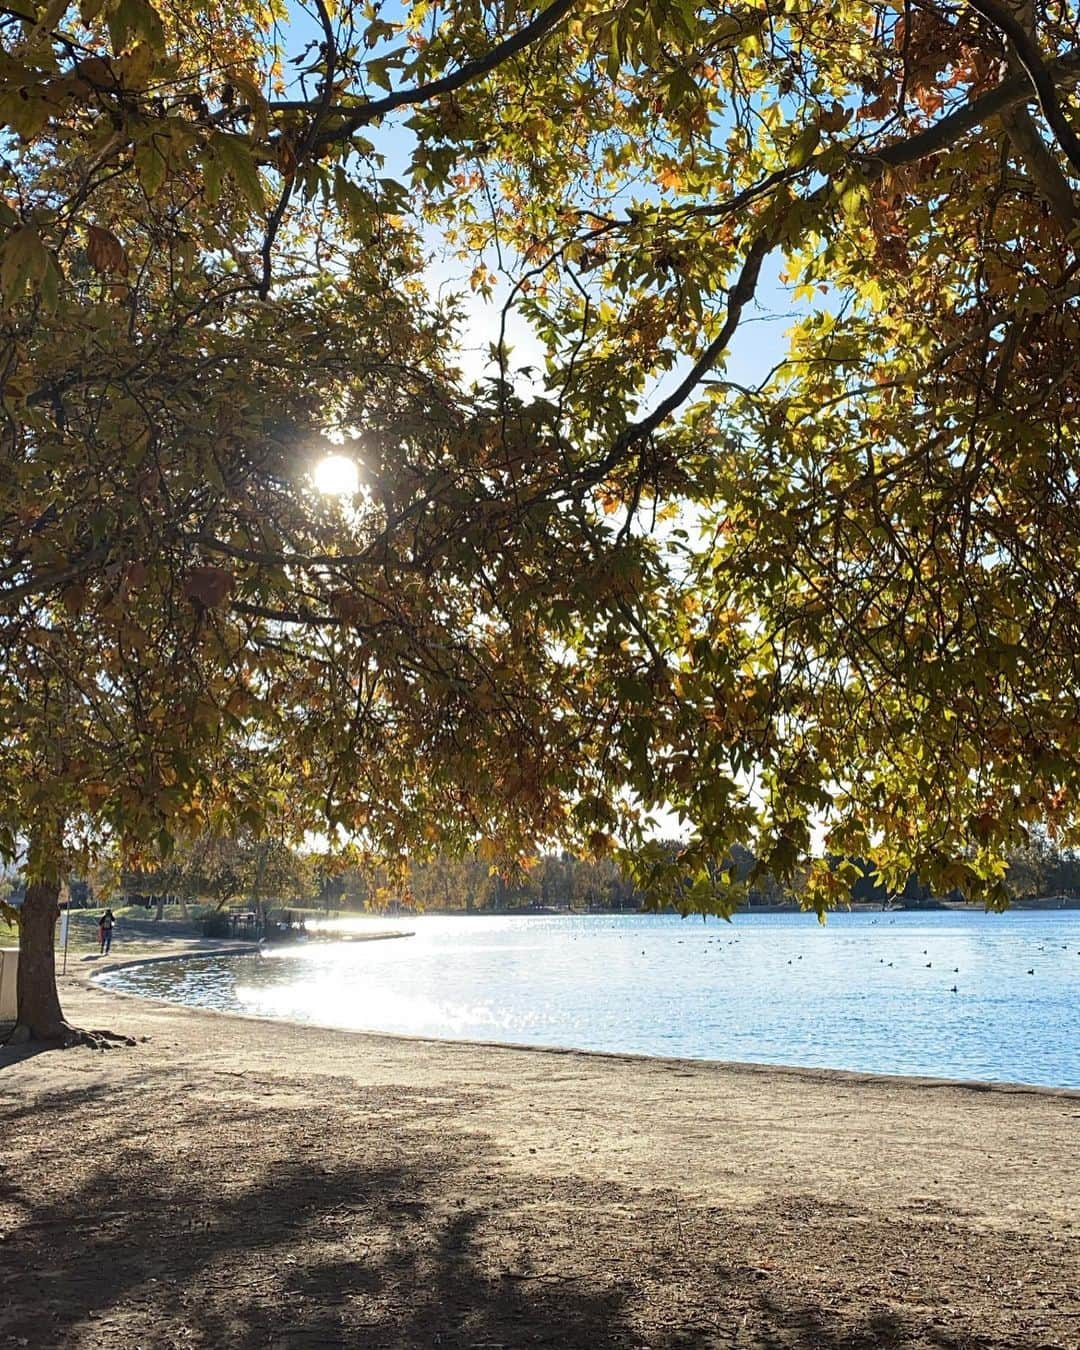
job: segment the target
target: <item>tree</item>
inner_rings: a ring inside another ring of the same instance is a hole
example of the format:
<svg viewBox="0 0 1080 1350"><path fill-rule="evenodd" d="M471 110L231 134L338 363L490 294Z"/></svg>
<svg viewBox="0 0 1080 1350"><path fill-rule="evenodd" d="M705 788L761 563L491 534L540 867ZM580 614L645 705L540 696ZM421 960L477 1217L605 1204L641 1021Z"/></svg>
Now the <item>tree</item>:
<svg viewBox="0 0 1080 1350"><path fill-rule="evenodd" d="M510 239L530 264L523 304L553 349L552 376L577 443L601 447L580 470L628 511L664 495L692 501L705 539L686 543L689 595L652 630L672 686L654 706L662 751L632 776L642 798L664 795L698 830L678 869L693 865L692 902L709 904L731 843L752 838L762 869L783 878L812 851L811 895L824 904L847 884L828 867L827 852L873 857L897 891L912 870L943 891L957 887L1004 904L1005 853L1041 821L1075 829L1076 553L1076 177L1080 171L1071 94L1080 64L1072 20L1052 6L1003 7L978 1L969 7L801 4L724 13L654 5L620 7L563 36L565 79L550 95L563 154L520 156L508 132L494 157L480 152L492 120L476 96L458 99L475 135L475 171L505 188L494 209L465 182L444 213L473 212L467 229L479 248ZM748 384L725 374L726 360L774 265L798 307L774 369ZM632 421L626 411L650 378L672 371L668 395ZM602 60L592 45L597 27L610 39ZM509 88L494 117L514 119Z"/></svg>
<svg viewBox="0 0 1080 1350"><path fill-rule="evenodd" d="M211 902L217 912L241 896L253 903L272 897L300 898L315 889L310 860L269 830L255 838L250 832L230 838L206 834L178 844L171 851L167 862L123 873L124 890L138 894L154 894L157 899L156 919L161 919L167 898L176 896L187 918L186 903L202 899Z"/></svg>
<svg viewBox="0 0 1080 1350"><path fill-rule="evenodd" d="M643 576L654 552L598 527L589 510L566 510L547 489L562 473L547 406L462 391L451 357L452 312L425 296L416 227L397 218L403 190L375 174L381 157L353 133L378 115L371 106L346 119L330 103L341 79L366 70L344 54L360 12L348 11L322 46L322 92L266 103L277 59L269 16L240 5L219 25L200 13L111 5L2 20L13 95L4 106L12 131L0 274L6 308L0 602L5 637L0 726L7 746L0 846L12 853L25 832L32 880L21 914L20 1034L78 1038L63 1021L49 964L58 878L70 857L111 835L128 848L168 853L177 837L260 828L288 796L298 819L360 834L390 851L433 832L460 846L481 840L496 859L563 825L585 838L604 803L591 751L611 720L614 688L603 673L632 670L636 658L613 646L582 679L581 606L615 612L631 578ZM370 490L342 507L319 499L304 483L328 431L359 436ZM369 15L361 48L378 47L387 25ZM416 46L417 79L430 63ZM583 787L599 806L578 808Z"/></svg>
<svg viewBox="0 0 1080 1350"><path fill-rule="evenodd" d="M667 696L662 783L652 756L635 785L642 796L664 795L698 826L696 901L707 903L722 870L722 843L757 832L762 867L786 876L823 826L829 847L877 856L896 890L913 868L946 890L958 885L1001 903L1006 850L1042 819L1072 825L1074 743L1058 690L1075 688L1074 521L1073 192L1076 158L1068 100L1078 65L1073 31L1051 10L1032 6L1019 17L983 4L959 15L930 5L900 17L887 6L802 7L715 17L650 6L609 11L594 25L611 39L601 70L590 30L566 28L562 84L550 93L563 156L547 154L535 120L527 128L538 153L523 157L511 131L488 153L489 87L456 110L474 132L475 173L505 189L494 210L466 176L445 214L472 211L467 233L479 248L510 237L531 265L516 292L557 353L552 372L574 443L604 449L581 473L626 506L667 490L695 501L707 528L686 610L653 636L678 684ZM795 324L786 358L754 389L723 378L721 365L774 254L804 307L824 288L829 300ZM649 414L628 421L633 394L682 355L694 364ZM506 91L496 115L517 127L535 115ZM822 857L811 878L825 900L842 884ZM658 185L634 200L616 186L637 175ZM681 402L689 408L677 435L658 435ZM612 746L613 763L635 746Z"/></svg>
<svg viewBox="0 0 1080 1350"><path fill-rule="evenodd" d="M1006 855L1041 820L1071 840L1077 794L1075 190L1080 160L1071 98L1080 56L1068 13L1044 4L905 8L862 0L734 10L668 3L411 6L392 22L371 5L291 11L291 24L244 0L226 12L91 0L78 11L28 7L0 18L7 128L0 280L4 303L0 725L6 743L0 847L29 834L32 880L22 918L29 1029L64 1031L45 969L61 858L103 831L167 850L173 835L261 823L268 809L256 785L271 770L305 813L392 853L433 835L508 862L543 839L634 851L639 882L686 907L729 909L739 891L730 849L744 841L778 881L810 859L809 898L822 907L846 885L825 854L872 858L894 889L910 874L1003 903ZM472 261L471 285L521 311L548 350L541 395L515 382L505 327L493 335L497 379L466 389L455 368L454 309L426 295L420 212ZM738 381L726 363L776 269L795 293L789 344L763 379ZM330 433L354 437L371 489L342 510L305 490L306 448ZM664 803L694 826L680 858L649 842L645 818ZM386 175L383 150L407 161L410 191ZM382 134L407 119L411 149Z"/></svg>

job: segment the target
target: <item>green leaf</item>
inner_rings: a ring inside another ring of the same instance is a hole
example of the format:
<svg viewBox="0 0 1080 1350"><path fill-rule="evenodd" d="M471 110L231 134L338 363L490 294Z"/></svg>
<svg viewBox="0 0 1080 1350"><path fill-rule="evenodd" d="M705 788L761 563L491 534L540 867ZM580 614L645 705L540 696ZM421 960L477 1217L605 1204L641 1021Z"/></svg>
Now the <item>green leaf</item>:
<svg viewBox="0 0 1080 1350"><path fill-rule="evenodd" d="M144 142L137 146L134 155L135 166L140 185L147 196L152 198L158 192L165 180L166 166L164 158L151 140Z"/></svg>
<svg viewBox="0 0 1080 1350"><path fill-rule="evenodd" d="M50 313L55 311L58 303L61 274L53 255L49 252L40 283L40 294L43 307Z"/></svg>
<svg viewBox="0 0 1080 1350"><path fill-rule="evenodd" d="M254 210L261 211L265 209L265 195L253 154L252 146L242 137L225 133L214 133L210 143L215 153L219 155L226 174L232 179L240 195Z"/></svg>
<svg viewBox="0 0 1080 1350"><path fill-rule="evenodd" d="M388 71L388 62L383 59L375 59L366 63L366 73L371 83L389 92L393 88Z"/></svg>
<svg viewBox="0 0 1080 1350"><path fill-rule="evenodd" d="M203 191L206 201L211 205L217 203L220 197L224 171L224 165L222 159L210 148L205 148L199 157L203 173Z"/></svg>
<svg viewBox="0 0 1080 1350"><path fill-rule="evenodd" d="M6 303L11 304L21 296L28 282L40 283L44 277L52 256L32 226L23 226L6 240L0 260L0 290Z"/></svg>
<svg viewBox="0 0 1080 1350"><path fill-rule="evenodd" d="M152 48L159 49L164 46L164 31L162 21L156 9L146 0L120 0L115 9L108 16L109 33L114 52L118 54L131 44L131 39L143 38Z"/></svg>
<svg viewBox="0 0 1080 1350"><path fill-rule="evenodd" d="M847 180L840 188L839 197L840 206L845 215L852 220L856 220L861 216L864 204L867 199L869 190L867 185L863 179L855 177Z"/></svg>
<svg viewBox="0 0 1080 1350"><path fill-rule="evenodd" d="M34 95L29 89L21 89L0 96L0 124L11 127L19 136L28 141L33 139L45 126L56 106L44 97Z"/></svg>
<svg viewBox="0 0 1080 1350"><path fill-rule="evenodd" d="M821 134L819 126L814 125L803 129L795 139L789 152L789 160L793 168L801 168L808 162L813 155L819 143Z"/></svg>

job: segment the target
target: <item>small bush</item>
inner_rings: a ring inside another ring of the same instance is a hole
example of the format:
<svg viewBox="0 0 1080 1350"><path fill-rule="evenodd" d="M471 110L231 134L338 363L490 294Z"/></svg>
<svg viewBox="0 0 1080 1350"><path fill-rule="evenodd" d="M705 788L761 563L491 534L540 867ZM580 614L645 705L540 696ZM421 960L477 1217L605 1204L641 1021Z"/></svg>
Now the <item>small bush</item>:
<svg viewBox="0 0 1080 1350"><path fill-rule="evenodd" d="M230 916L226 913L217 912L206 915L202 921L202 935L207 938L226 938L231 936L232 930Z"/></svg>

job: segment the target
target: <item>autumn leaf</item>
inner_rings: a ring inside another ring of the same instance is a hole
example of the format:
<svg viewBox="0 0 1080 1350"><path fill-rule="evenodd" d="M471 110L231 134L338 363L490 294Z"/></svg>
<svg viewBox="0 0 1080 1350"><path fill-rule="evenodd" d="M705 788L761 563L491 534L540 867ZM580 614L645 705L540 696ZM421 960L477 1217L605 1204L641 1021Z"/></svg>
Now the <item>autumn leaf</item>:
<svg viewBox="0 0 1080 1350"><path fill-rule="evenodd" d="M123 588L125 593L137 590L143 587L146 583L148 572L146 565L142 560L136 559L129 563L124 570L123 581Z"/></svg>
<svg viewBox="0 0 1080 1350"><path fill-rule="evenodd" d="M594 831L588 836L587 844L590 854L595 857L601 857L612 852L616 845L616 841L612 835L603 831Z"/></svg>
<svg viewBox="0 0 1080 1350"><path fill-rule="evenodd" d="M348 592L336 592L330 598L331 605L335 613L346 622L354 622L362 616L366 609L365 602L360 598Z"/></svg>
<svg viewBox="0 0 1080 1350"><path fill-rule="evenodd" d="M108 799L111 790L109 784L104 781L92 781L83 784L82 793L91 809L98 809Z"/></svg>
<svg viewBox="0 0 1080 1350"><path fill-rule="evenodd" d="M103 275L114 274L126 277L129 269L129 261L126 253L118 238L110 230L94 225L88 225L86 230L87 238L86 248L87 256L94 270Z"/></svg>
<svg viewBox="0 0 1080 1350"><path fill-rule="evenodd" d="M208 609L222 608L231 593L235 583L233 575L225 569L209 566L199 566L190 569L184 583L184 593L191 600Z"/></svg>
<svg viewBox="0 0 1080 1350"><path fill-rule="evenodd" d="M72 584L65 588L61 597L64 606L68 613L74 615L79 613L84 606L87 594L87 588L81 584Z"/></svg>

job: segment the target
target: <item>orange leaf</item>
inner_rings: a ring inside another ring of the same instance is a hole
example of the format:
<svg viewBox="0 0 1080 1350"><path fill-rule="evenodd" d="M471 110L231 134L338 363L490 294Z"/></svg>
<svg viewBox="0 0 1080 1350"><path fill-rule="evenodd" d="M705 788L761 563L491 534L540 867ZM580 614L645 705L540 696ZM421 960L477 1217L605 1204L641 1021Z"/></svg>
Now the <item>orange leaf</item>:
<svg viewBox="0 0 1080 1350"><path fill-rule="evenodd" d="M234 584L234 579L231 573L221 568L206 566L192 568L184 582L184 592L187 597L207 608L218 608L222 606L231 592Z"/></svg>
<svg viewBox="0 0 1080 1350"><path fill-rule="evenodd" d="M115 235L108 230L91 224L87 229L87 239L86 252L92 267L100 274L116 273L122 276L126 275L129 269L128 257L122 245Z"/></svg>

